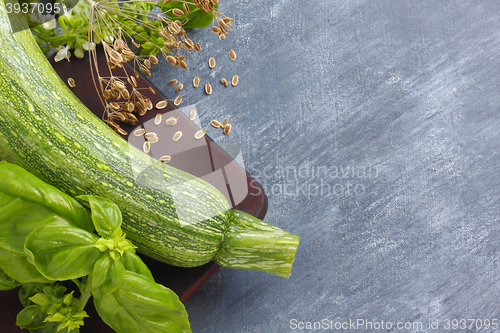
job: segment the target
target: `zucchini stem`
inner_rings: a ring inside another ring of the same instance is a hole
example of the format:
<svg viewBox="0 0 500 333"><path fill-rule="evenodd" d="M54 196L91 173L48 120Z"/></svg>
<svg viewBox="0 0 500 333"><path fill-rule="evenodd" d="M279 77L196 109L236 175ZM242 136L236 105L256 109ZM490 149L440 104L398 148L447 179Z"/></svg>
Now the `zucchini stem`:
<svg viewBox="0 0 500 333"><path fill-rule="evenodd" d="M299 242L299 237L238 210L233 210L229 212L230 214L230 224L224 235L223 241L214 259L216 263L224 267L244 269L249 269L265 271L281 277L288 278L291 273L292 266Z"/></svg>

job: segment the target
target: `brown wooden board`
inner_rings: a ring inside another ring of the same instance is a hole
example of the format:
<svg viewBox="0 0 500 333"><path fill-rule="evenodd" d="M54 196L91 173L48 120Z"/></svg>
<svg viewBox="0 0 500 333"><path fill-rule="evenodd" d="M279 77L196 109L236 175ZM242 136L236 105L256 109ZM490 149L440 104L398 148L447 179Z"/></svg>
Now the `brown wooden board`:
<svg viewBox="0 0 500 333"><path fill-rule="evenodd" d="M151 150L150 155L156 157L166 151L173 157L170 165L204 179L216 187L226 196L233 207L257 217L263 219L267 211L267 197L262 187L227 153L207 135L201 140L178 140L182 145L176 145L176 152L160 146L155 146L155 151ZM186 302L189 297L218 270L219 266L213 262L194 268L186 268L171 266L141 255L141 257L150 269L157 282L173 290L179 297L182 302ZM99 117L102 117L103 107L94 87L87 56L82 59L72 58L71 62L63 61L55 63L52 56L49 60L56 71L67 85L68 78L73 78L76 82L76 87L72 89L73 93L92 111ZM122 138L141 149L143 141L129 133L141 126L146 129L150 126L155 116L159 112L163 113L163 121L170 116L183 117L175 126L175 131L180 130L186 135L192 136L199 128L182 112L177 109L169 102L168 106L161 110L154 109L147 112L145 116L139 118L139 122L136 126L123 125L122 128L130 134ZM26 332L15 325L16 315L22 308L18 298L18 288L13 290L0 292L0 333ZM92 304L88 304L86 309L90 316L85 321L85 326L80 329L81 333L102 333L113 332L98 316ZM159 101L166 99L159 90L146 79L141 76L137 81L139 87L146 87L140 92L151 100L154 106ZM99 65L101 69L101 75L106 76L107 68L101 58ZM126 69L129 73L133 73L133 69L127 65ZM158 135L167 136L173 134L166 132ZM155 93L151 92L148 87L154 88Z"/></svg>

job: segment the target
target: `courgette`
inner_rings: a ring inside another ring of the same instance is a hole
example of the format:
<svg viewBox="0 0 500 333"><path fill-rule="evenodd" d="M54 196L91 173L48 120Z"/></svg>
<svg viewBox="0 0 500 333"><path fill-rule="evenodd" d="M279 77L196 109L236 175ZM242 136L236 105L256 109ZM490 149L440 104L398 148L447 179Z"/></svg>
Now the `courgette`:
<svg viewBox="0 0 500 333"><path fill-rule="evenodd" d="M231 210L226 198L216 189L205 181L155 160L125 141L86 108L63 83L42 54L29 30L16 28L14 34L9 21L21 25L26 24L22 16L7 13L5 3L15 0L0 0L0 7L0 133L0 159L19 165L46 182L73 196L89 194L105 197L117 204L121 210L124 218L123 227L128 237L138 248L139 252L169 264L186 267L199 266L213 259L222 266L261 270L285 277L289 277L299 238L298 237L242 212Z"/></svg>

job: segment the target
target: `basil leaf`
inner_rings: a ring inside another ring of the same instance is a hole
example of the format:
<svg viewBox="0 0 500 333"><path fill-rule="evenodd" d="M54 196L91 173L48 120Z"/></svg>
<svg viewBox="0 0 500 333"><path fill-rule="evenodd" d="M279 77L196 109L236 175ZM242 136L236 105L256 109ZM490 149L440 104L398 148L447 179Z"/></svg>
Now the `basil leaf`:
<svg viewBox="0 0 500 333"><path fill-rule="evenodd" d="M7 275L4 271L0 269L0 290L8 290L13 289L18 286L21 285L15 281Z"/></svg>
<svg viewBox="0 0 500 333"><path fill-rule="evenodd" d="M87 210L83 206L70 196L55 188L45 183L35 176L17 165L9 163L4 161L0 161L0 173L2 177L0 184L0 192L16 198L20 198L30 202L39 204L54 212L61 217L69 221L74 225L90 232L93 232L93 225ZM0 200L0 207L5 206ZM29 214L27 208L24 213Z"/></svg>
<svg viewBox="0 0 500 333"><path fill-rule="evenodd" d="M72 226L68 223L56 222L36 229L27 237L25 245L27 254L34 264L37 269L47 278L57 280L62 280L75 279L90 274L95 263L102 254L93 244L99 239L97 236L86 231Z"/></svg>
<svg viewBox="0 0 500 333"><path fill-rule="evenodd" d="M138 332L159 333L172 333L191 332L190 326L186 310L175 293L161 285L155 283L141 275L129 271L125 271L123 281L120 287L112 293L102 297L95 297L93 302L98 313L106 324L116 331L122 333L134 333Z"/></svg>
<svg viewBox="0 0 500 333"><path fill-rule="evenodd" d="M16 281L22 283L39 282L44 283L48 283L52 281L42 275L32 264L28 262L26 255L13 252L5 250L0 247L0 268L10 277Z"/></svg>
<svg viewBox="0 0 500 333"><path fill-rule="evenodd" d="M154 278L153 278L152 274L146 264L142 261L140 257L134 253L129 252L125 252L122 257L123 264L125 268L125 270L130 271L144 276L150 280L154 282Z"/></svg>
<svg viewBox="0 0 500 333"><path fill-rule="evenodd" d="M48 323L44 321L46 315L44 314L40 305L31 305L26 307L18 314L16 319L16 323L20 328L33 329L37 329L42 328L48 325Z"/></svg>
<svg viewBox="0 0 500 333"><path fill-rule="evenodd" d="M121 227L122 221L122 216L118 206L114 203L102 197L85 195L76 197L89 203L91 210L91 218L98 233L101 237L110 238L116 238L122 235Z"/></svg>
<svg viewBox="0 0 500 333"><path fill-rule="evenodd" d="M115 291L121 284L123 280L125 269L123 264L121 260L116 261L108 255L103 256L95 263L94 268L92 275L92 295L95 297L101 297L105 295L109 294Z"/></svg>

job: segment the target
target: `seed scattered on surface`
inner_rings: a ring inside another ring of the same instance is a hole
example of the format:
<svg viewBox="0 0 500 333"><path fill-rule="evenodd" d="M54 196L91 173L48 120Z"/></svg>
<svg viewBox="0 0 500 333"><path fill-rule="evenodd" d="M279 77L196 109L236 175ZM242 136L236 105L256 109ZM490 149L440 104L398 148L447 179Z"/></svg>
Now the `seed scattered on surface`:
<svg viewBox="0 0 500 333"><path fill-rule="evenodd" d="M183 84L181 83L177 85L175 89L176 94L177 93L183 89Z"/></svg>
<svg viewBox="0 0 500 333"><path fill-rule="evenodd" d="M169 86L172 86L177 84L178 82L178 80L174 79L172 81L171 79L168 83Z"/></svg>
<svg viewBox="0 0 500 333"><path fill-rule="evenodd" d="M173 117L169 117L166 121L166 125L175 125L177 122L178 116L177 118L172 116Z"/></svg>
<svg viewBox="0 0 500 333"><path fill-rule="evenodd" d="M143 144L143 150L146 154L149 153L151 146L150 142L149 141L145 141Z"/></svg>
<svg viewBox="0 0 500 333"><path fill-rule="evenodd" d="M195 43L194 47L199 53L201 51L201 47L199 43Z"/></svg>
<svg viewBox="0 0 500 333"><path fill-rule="evenodd" d="M216 120L212 120L210 123L213 127L218 128L222 127L221 126L221 123L220 122Z"/></svg>
<svg viewBox="0 0 500 333"><path fill-rule="evenodd" d="M194 109L190 111L190 120L194 120L196 117L197 113L196 109Z"/></svg>
<svg viewBox="0 0 500 333"><path fill-rule="evenodd" d="M228 117L227 119L226 117L221 125L222 128L224 128L228 125L229 121Z"/></svg>
<svg viewBox="0 0 500 333"><path fill-rule="evenodd" d="M209 59L209 66L210 68L214 68L216 64L215 58L211 57Z"/></svg>
<svg viewBox="0 0 500 333"><path fill-rule="evenodd" d="M180 95L176 97L174 101L174 105L177 106L181 104L182 102L182 97L183 99L182 95Z"/></svg>
<svg viewBox="0 0 500 333"><path fill-rule="evenodd" d="M194 139L199 139L203 137L205 135L206 131L202 129L198 131L197 131L194 136L196 138Z"/></svg>
<svg viewBox="0 0 500 333"><path fill-rule="evenodd" d="M179 61L179 66L184 69L187 69L188 67L188 65L183 61Z"/></svg>
<svg viewBox="0 0 500 333"><path fill-rule="evenodd" d="M156 105L157 110L158 109L162 109L166 107L168 104L169 103L165 100L161 100L163 101L159 101Z"/></svg>
<svg viewBox="0 0 500 333"><path fill-rule="evenodd" d="M234 50L230 50L229 53L229 58L234 61L236 58L236 54Z"/></svg>
<svg viewBox="0 0 500 333"><path fill-rule="evenodd" d="M162 119L162 115L163 114L160 113L156 114L155 119L154 121L155 125L159 125L161 123Z"/></svg>
<svg viewBox="0 0 500 333"><path fill-rule="evenodd" d="M212 88L210 84L208 83L206 83L205 86L205 90L206 94L210 95L211 93L212 95Z"/></svg>
<svg viewBox="0 0 500 333"><path fill-rule="evenodd" d="M214 26L213 26L211 30L212 30L212 32L217 34L220 33L220 29L218 27Z"/></svg>
<svg viewBox="0 0 500 333"><path fill-rule="evenodd" d="M72 88L76 87L76 83L74 79L72 78L68 78L68 85Z"/></svg>
<svg viewBox="0 0 500 333"><path fill-rule="evenodd" d="M145 137L148 141L152 139L157 138L157 134L154 132L149 132L145 134Z"/></svg>
<svg viewBox="0 0 500 333"><path fill-rule="evenodd" d="M156 136L151 137L149 140L148 138L148 142L152 143L150 144L155 143L159 141L159 138Z"/></svg>
<svg viewBox="0 0 500 333"><path fill-rule="evenodd" d="M231 82L232 85L235 86L238 84L239 80L239 79L238 75L234 75Z"/></svg>
<svg viewBox="0 0 500 333"><path fill-rule="evenodd" d="M222 85L223 83L226 87L230 84L229 83L225 78L222 78L221 81Z"/></svg>
<svg viewBox="0 0 500 333"><path fill-rule="evenodd" d="M133 132L134 136L140 136L144 135L145 131L145 129L141 128L138 129Z"/></svg>
<svg viewBox="0 0 500 333"><path fill-rule="evenodd" d="M227 124L224 128L224 134L227 135L230 133L232 125L231 127L231 124Z"/></svg>
<svg viewBox="0 0 500 333"><path fill-rule="evenodd" d="M193 81L193 85L196 89L199 85L200 83L200 78L196 76L197 77L194 77Z"/></svg>
<svg viewBox="0 0 500 333"><path fill-rule="evenodd" d="M174 135L173 137L173 141L177 141L182 137L182 133L181 131L177 131Z"/></svg>
<svg viewBox="0 0 500 333"><path fill-rule="evenodd" d="M159 160L164 163L167 163L171 161L171 156L167 155L164 155L160 157Z"/></svg>

